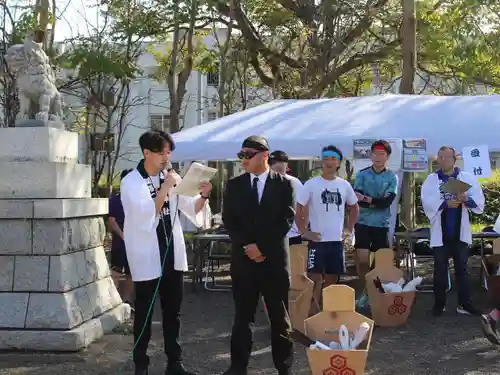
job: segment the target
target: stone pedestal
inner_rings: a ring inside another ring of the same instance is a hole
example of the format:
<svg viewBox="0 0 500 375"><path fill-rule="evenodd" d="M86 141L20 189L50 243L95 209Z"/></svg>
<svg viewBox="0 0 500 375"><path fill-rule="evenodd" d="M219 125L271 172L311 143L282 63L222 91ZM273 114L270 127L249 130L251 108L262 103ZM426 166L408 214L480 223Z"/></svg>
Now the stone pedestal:
<svg viewBox="0 0 500 375"><path fill-rule="evenodd" d="M5 177L0 180L0 349L11 349L75 351L86 346L130 317L130 307L122 302L110 276L110 272L103 246L105 231L103 216L107 214L107 199L90 199L90 170L87 166L78 164L77 134L58 129L46 128L0 128L0 174Z"/></svg>
<svg viewBox="0 0 500 375"><path fill-rule="evenodd" d="M46 123L42 120L32 119L29 119L25 120L16 120L15 125L16 128L24 128L43 127L47 127ZM65 128L65 124L60 120L49 120L47 125L51 128L54 128L64 130Z"/></svg>

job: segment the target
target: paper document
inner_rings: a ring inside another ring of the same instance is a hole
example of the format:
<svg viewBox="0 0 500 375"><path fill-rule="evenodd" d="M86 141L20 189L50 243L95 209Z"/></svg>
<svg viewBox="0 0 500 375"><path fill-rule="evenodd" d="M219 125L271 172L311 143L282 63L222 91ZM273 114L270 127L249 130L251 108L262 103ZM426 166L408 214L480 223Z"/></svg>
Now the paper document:
<svg viewBox="0 0 500 375"><path fill-rule="evenodd" d="M463 193L467 191L471 188L471 185L457 179L449 179L446 183L441 186L441 188L444 192L456 195L459 194Z"/></svg>
<svg viewBox="0 0 500 375"><path fill-rule="evenodd" d="M186 174L183 178L179 185L176 186L173 191L175 194L188 196L193 197L197 195L200 191L199 185L204 182L209 182L215 175L217 173L217 169L205 166L205 165L195 162L193 162L189 168Z"/></svg>

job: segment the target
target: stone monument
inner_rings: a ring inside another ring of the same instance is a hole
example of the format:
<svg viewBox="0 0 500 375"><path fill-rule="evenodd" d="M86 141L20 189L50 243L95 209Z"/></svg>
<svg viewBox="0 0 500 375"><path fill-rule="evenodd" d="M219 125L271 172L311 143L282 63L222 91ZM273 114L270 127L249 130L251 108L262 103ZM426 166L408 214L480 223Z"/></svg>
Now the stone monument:
<svg viewBox="0 0 500 375"><path fill-rule="evenodd" d="M66 129L62 120L62 98L56 87L56 82L55 75L51 66L47 55L43 49L41 43L37 43L34 38L36 34L32 33L27 35L23 44L14 45L8 48L5 55L5 59L9 70L16 78L16 85L18 90L19 106L19 111L16 122L16 127L38 127L49 126L61 129Z"/></svg>
<svg viewBox="0 0 500 375"><path fill-rule="evenodd" d="M16 71L21 110L15 128L0 128L0 254L0 349L15 349L61 351L75 351L85 347L130 317L130 307L122 302L111 278L103 244L105 229L103 218L107 213L107 199L91 199L91 166L78 164L78 135L65 130L60 115L61 98L54 85L52 69L45 61L46 56L40 46L28 37L24 45L12 46L7 52L7 60Z"/></svg>

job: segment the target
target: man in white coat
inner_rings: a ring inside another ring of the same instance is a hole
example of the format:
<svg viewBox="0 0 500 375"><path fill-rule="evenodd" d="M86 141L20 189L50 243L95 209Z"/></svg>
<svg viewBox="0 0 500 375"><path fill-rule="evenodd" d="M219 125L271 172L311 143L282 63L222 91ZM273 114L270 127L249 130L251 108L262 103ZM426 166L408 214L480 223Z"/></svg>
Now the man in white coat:
<svg viewBox="0 0 500 375"><path fill-rule="evenodd" d="M200 186L200 194L194 197L189 197L173 194L172 189L181 179L170 167L170 154L176 147L170 135L162 131L148 131L140 137L139 142L144 158L135 170L129 173L121 182L121 197L125 215L124 236L127 257L135 290L135 314L133 330L135 347L133 355L136 375L147 375L149 364L147 350L151 335L151 314L156 295L159 292L161 307L165 352L168 358L165 375L192 375L182 365L181 350L178 340L180 327L180 310L183 294L183 274L188 268L184 239L178 212L182 211L185 216L198 226L202 225L202 216L201 211L207 203L212 187L210 183L205 183Z"/></svg>
<svg viewBox="0 0 500 375"><path fill-rule="evenodd" d="M448 260L451 255L453 259L456 279L458 287L458 303L457 312L461 314L479 315L479 311L472 305L468 268L469 246L472 242L472 237L469 213L481 214L484 209L485 198L480 185L474 176L455 167L456 159L456 151L451 147L441 147L438 153L438 162L440 169L436 172L429 175L422 185L421 198L424 211L430 222L430 242L434 255L434 293L435 303L432 311L434 316L440 316L445 309L446 299L447 274L449 265ZM468 191L457 196L443 191L441 186L451 179L458 179L472 186Z"/></svg>

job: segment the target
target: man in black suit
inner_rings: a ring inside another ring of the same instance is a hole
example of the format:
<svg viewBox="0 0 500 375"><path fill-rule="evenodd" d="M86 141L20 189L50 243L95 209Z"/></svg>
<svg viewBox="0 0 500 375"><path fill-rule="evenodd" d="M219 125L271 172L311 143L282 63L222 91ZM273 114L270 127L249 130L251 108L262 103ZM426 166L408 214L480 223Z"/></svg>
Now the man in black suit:
<svg viewBox="0 0 500 375"><path fill-rule="evenodd" d="M285 338L290 330L290 323L287 317L289 286L290 288L288 240L286 236L294 220L295 196L293 186L287 178L270 170L268 162L269 154L269 146L265 137L251 136L243 142L241 150L238 154L246 173L228 181L224 194L222 218L232 242L232 251L231 272L235 310L235 316L231 339L231 367L223 375L246 375L252 347L252 336L250 325L253 321L260 294L264 297L271 325L272 354L274 363L280 375L288 375L293 361L292 343Z"/></svg>

